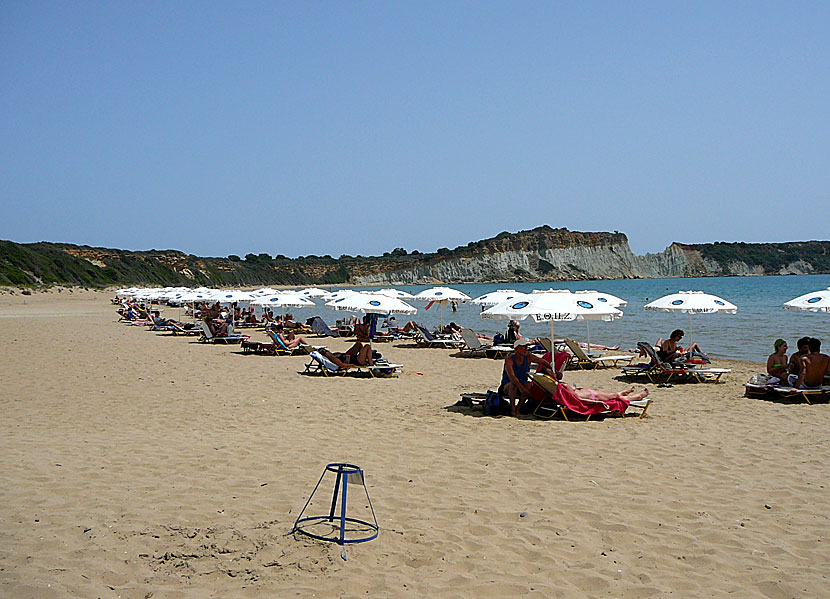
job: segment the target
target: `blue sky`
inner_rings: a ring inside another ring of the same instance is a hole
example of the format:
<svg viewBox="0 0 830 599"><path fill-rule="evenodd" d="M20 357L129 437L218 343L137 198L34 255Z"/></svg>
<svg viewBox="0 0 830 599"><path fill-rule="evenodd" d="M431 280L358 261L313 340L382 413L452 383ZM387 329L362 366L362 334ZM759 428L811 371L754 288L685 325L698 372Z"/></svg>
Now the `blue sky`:
<svg viewBox="0 0 830 599"><path fill-rule="evenodd" d="M830 185L830 53L826 39L830 3L710 2L46 2L18 2L0 4L0 238L23 242L46 240L131 249L177 249L196 254L374 255L399 247L429 251L545 224L577 231L624 231L635 253L661 251L672 242L828 240Z"/></svg>

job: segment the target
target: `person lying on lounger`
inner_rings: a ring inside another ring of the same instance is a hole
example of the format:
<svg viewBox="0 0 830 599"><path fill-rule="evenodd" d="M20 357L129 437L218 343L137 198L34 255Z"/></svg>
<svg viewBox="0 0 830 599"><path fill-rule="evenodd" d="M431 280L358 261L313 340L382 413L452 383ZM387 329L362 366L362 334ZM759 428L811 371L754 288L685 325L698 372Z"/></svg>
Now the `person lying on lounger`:
<svg viewBox="0 0 830 599"><path fill-rule="evenodd" d="M285 329L283 325L275 325L274 330L275 334L287 348L292 349L302 345L310 345L304 338L296 336L294 332L289 329Z"/></svg>
<svg viewBox="0 0 830 599"><path fill-rule="evenodd" d="M647 387L639 392L635 393L633 387L618 393L614 393L610 392L584 388L578 388L571 384L564 382L558 383L562 385L577 396L582 401L588 403L601 403L606 404L611 401L619 399L624 399L630 402L645 399L649 394Z"/></svg>
<svg viewBox="0 0 830 599"><path fill-rule="evenodd" d="M332 352L326 349L319 350L322 355L341 368L347 368L351 365L369 366L373 366L372 352L372 348L370 344L364 344L358 341L346 352Z"/></svg>

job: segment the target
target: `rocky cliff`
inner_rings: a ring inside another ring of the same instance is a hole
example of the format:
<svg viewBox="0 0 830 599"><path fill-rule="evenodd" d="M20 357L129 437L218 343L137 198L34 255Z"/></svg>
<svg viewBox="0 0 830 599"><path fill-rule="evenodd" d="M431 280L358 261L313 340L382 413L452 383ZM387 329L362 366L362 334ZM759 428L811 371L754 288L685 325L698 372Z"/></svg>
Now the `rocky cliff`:
<svg viewBox="0 0 830 599"><path fill-rule="evenodd" d="M818 241L769 244L721 243L692 245L675 243L662 252L640 256L632 254L624 233L578 232L542 226L531 230L507 233L451 249L443 248L433 253L406 252L402 247L378 257L355 257L307 256L294 259L264 254L222 258L203 258L172 250L140 252L52 243L22 244L0 240L0 285L29 286L68 285L100 286L140 284L225 286L283 284L297 285L318 284L386 285L476 282L506 282L745 275L830 273L830 242Z"/></svg>

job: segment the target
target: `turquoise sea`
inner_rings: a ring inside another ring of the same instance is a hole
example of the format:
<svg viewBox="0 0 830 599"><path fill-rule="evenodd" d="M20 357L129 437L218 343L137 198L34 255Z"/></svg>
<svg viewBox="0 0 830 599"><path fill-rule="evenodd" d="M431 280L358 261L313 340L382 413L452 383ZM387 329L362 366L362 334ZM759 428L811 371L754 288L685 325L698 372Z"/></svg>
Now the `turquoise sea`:
<svg viewBox="0 0 830 599"><path fill-rule="evenodd" d="M590 342L612 346L619 344L622 349L634 348L639 340L655 342L659 337L666 337L675 327L685 330L684 346L690 341L688 315L645 311L642 306L658 297L681 290L699 290L719 296L739 306L737 314L705 314L693 316L691 340L697 341L705 351L714 357L759 361L765 361L776 338L783 337L794 350L796 338L808 335L823 340L825 351L830 351L830 314L795 312L781 308L784 302L803 294L830 287L830 275L804 275L797 276L736 277L586 281L570 283L555 282L524 284L479 284L450 286L474 298L496 289L512 289L522 292L552 288L605 291L628 301L623 318L613 322L594 321L590 325ZM446 306L443 311L443 322L454 321L461 325L489 335L506 330L506 321L482 320L477 304L459 304L456 314ZM555 323L556 337L566 336L584 341L586 337L586 323L581 321ZM437 305L426 311L422 302L409 302L419 310L414 319L430 327L440 324L441 314ZM328 310L319 303L317 310L297 310L294 315L299 319L318 314L331 324L345 313ZM535 323L529 318L521 322L521 332L530 337L550 334L550 323ZM398 286L397 288L413 294L432 286ZM399 325L407 320L407 316L398 316ZM347 287L356 290L369 288Z"/></svg>

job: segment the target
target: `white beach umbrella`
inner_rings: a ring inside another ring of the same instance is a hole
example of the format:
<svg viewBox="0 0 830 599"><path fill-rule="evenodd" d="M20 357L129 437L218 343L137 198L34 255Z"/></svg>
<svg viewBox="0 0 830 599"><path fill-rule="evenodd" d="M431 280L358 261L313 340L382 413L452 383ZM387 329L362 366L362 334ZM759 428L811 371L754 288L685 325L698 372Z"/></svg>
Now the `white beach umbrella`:
<svg viewBox="0 0 830 599"><path fill-rule="evenodd" d="M328 292L322 289L317 288L313 287L309 287L301 290L295 293L302 296L314 298L315 297L321 297L325 296Z"/></svg>
<svg viewBox="0 0 830 599"><path fill-rule="evenodd" d="M525 295L524 299L516 301L507 301L489 308L480 314L482 319L521 320L530 317L537 322L549 321L551 326L551 342L554 338L554 321L593 320L611 321L621 317L623 312L611 306L583 299L567 290L556 290L556 291Z"/></svg>
<svg viewBox="0 0 830 599"><path fill-rule="evenodd" d="M190 303L198 301L210 301L213 294L214 290L207 289L209 290L195 290L183 293L179 300L186 303Z"/></svg>
<svg viewBox="0 0 830 599"><path fill-rule="evenodd" d="M608 293L591 290L581 290L573 292L573 293L582 297L590 297L602 304L607 304L617 308L623 307L627 306L627 301L623 299Z"/></svg>
<svg viewBox="0 0 830 599"><path fill-rule="evenodd" d="M501 289L495 291L489 292L472 300L471 303L481 306L490 307L511 300L517 301L525 297L526 294L508 289Z"/></svg>
<svg viewBox="0 0 830 599"><path fill-rule="evenodd" d="M735 314L738 310L737 306L719 297L700 291L680 291L657 299L644 306L645 310L665 312L689 313L689 345L692 346L692 314L703 314L720 313Z"/></svg>
<svg viewBox="0 0 830 599"><path fill-rule="evenodd" d="M405 314L411 315L417 312L416 308L399 299L375 293L357 292L330 301L325 304L326 307L334 310L354 312L359 312L376 315ZM369 337L372 338L376 324L376 316L373 316Z"/></svg>
<svg viewBox="0 0 830 599"><path fill-rule="evenodd" d="M358 292L350 289L343 289L329 292L322 296L319 297L326 302L341 298Z"/></svg>
<svg viewBox="0 0 830 599"><path fill-rule="evenodd" d="M439 286L424 290L415 295L412 299L415 301L438 302L440 311L441 324L443 329L443 306L450 301L456 301L465 302L471 299L469 296L458 290L451 288Z"/></svg>
<svg viewBox="0 0 830 599"><path fill-rule="evenodd" d="M307 307L311 308L317 306L314 302L307 298L293 293L280 293L267 296L257 297L251 300L251 305L258 305L284 308L287 307L293 307L300 308Z"/></svg>
<svg viewBox="0 0 830 599"><path fill-rule="evenodd" d="M251 292L252 295L259 297L266 296L270 296L278 293L278 290L272 289L273 288L264 287Z"/></svg>
<svg viewBox="0 0 830 599"><path fill-rule="evenodd" d="M458 290L446 287L434 287L422 291L415 295L413 299L417 301L426 301L441 302L454 300L457 301L467 301L471 299L469 296Z"/></svg>
<svg viewBox="0 0 830 599"><path fill-rule="evenodd" d="M404 291L392 288L377 290L370 293L378 294L403 300L410 300L414 298L413 295Z"/></svg>
<svg viewBox="0 0 830 599"><path fill-rule="evenodd" d="M783 308L789 310L798 311L819 312L830 313L830 288L805 294L788 301L783 304Z"/></svg>
<svg viewBox="0 0 830 599"><path fill-rule="evenodd" d="M375 293L356 292L330 301L325 304L326 307L335 310L366 313L387 315L392 314L407 314L409 315L417 313L417 309L402 300Z"/></svg>
<svg viewBox="0 0 830 599"><path fill-rule="evenodd" d="M627 305L627 301L610 294L593 290L581 290L573 292L575 295L590 302L596 302L600 304L609 305L618 309ZM589 352L591 347L590 340L590 319L586 319L586 339Z"/></svg>
<svg viewBox="0 0 830 599"><path fill-rule="evenodd" d="M250 301L256 297L252 293L238 290L220 290L212 293L212 299L223 304L228 304L243 301Z"/></svg>

